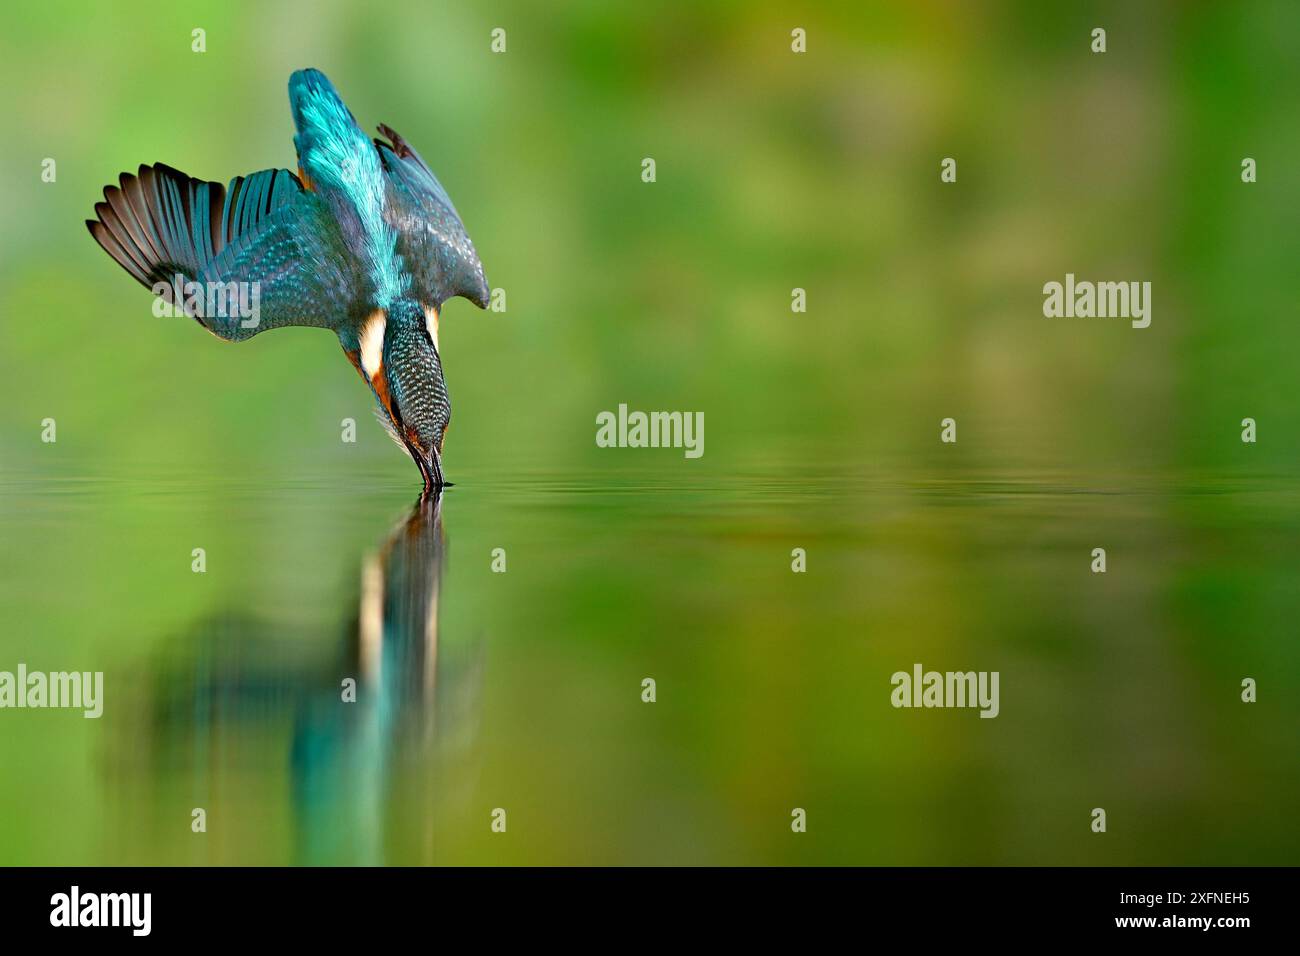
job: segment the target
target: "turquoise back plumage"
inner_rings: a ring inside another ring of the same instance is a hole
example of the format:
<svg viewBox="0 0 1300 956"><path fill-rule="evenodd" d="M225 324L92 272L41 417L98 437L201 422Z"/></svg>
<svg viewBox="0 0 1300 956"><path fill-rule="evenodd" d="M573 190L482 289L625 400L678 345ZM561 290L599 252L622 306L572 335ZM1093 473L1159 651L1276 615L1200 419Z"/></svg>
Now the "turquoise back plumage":
<svg viewBox="0 0 1300 956"><path fill-rule="evenodd" d="M302 169L334 212L349 244L360 257L364 276L373 285L374 305L384 309L407 292L411 281L397 252L397 233L384 219L386 179L377 149L362 131L328 79L317 70L307 69L294 72L288 82L291 107L297 133L294 140Z"/></svg>

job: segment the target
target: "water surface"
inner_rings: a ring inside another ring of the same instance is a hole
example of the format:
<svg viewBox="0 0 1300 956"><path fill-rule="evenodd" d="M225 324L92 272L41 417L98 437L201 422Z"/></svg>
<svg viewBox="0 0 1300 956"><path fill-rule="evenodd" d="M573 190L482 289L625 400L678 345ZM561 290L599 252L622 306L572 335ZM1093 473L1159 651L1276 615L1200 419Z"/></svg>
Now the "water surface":
<svg viewBox="0 0 1300 956"><path fill-rule="evenodd" d="M1298 799L1296 614L1300 501L1288 481L1265 479L1075 481L1051 474L884 477L828 468L803 479L760 469L730 477L668 482L652 474L526 474L504 481L467 474L437 502L421 505L398 483L364 496L344 483L6 475L0 495L4 534L0 668L104 670L103 718L52 710L0 712L0 862L25 864L462 863L1293 863ZM890 675L920 662L928 669L999 671L1000 716L981 720L974 710L903 710L890 707ZM1240 702L1242 678L1259 680L1259 703ZM1108 833L1090 832L1092 808L1107 809ZM1107 573L1091 573L1093 547L1107 548ZM808 832L791 832L792 809L807 810ZM206 810L207 832L191 832L192 809ZM807 572L792 572L792 549L806 549ZM644 678L656 681L656 702L642 702ZM506 833L490 829L495 809L505 809ZM194 573L192 550L202 547L207 571ZM343 701L344 681L356 681L356 702Z"/></svg>

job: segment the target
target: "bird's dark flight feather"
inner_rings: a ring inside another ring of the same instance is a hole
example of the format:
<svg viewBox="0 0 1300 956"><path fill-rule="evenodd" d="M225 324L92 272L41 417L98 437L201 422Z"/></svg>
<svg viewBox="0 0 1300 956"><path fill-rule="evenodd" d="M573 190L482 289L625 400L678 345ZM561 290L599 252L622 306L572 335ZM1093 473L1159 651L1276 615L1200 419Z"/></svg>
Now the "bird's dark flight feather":
<svg viewBox="0 0 1300 956"><path fill-rule="evenodd" d="M377 129L387 140L375 138L374 142L386 173L385 220L397 232L397 249L411 277L411 293L417 300L440 308L445 299L461 295L484 309L489 303L489 289L478 255L450 198L428 165L394 129L382 124Z"/></svg>
<svg viewBox="0 0 1300 956"><path fill-rule="evenodd" d="M249 233L276 208L293 201L303 188L297 177L287 170L266 170L232 179L228 187L220 183L197 180L167 165L141 166L137 175L121 173L119 186L105 187L105 201L95 205L98 220L87 221L92 235L111 256L141 283L151 288L158 281L170 282L176 273L193 278L235 238Z"/></svg>

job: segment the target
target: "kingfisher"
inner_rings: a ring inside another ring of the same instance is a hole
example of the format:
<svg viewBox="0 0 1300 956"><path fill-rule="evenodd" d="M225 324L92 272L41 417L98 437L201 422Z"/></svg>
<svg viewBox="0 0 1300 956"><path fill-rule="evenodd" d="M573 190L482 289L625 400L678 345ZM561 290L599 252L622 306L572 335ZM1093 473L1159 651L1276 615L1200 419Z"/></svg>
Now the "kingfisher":
<svg viewBox="0 0 1300 956"><path fill-rule="evenodd" d="M288 83L299 170L269 169L234 178L227 184L198 180L160 162L120 176L118 185L108 185L87 224L94 239L120 266L178 312L188 315L217 337L235 343L274 327L303 326L334 330L348 359L375 395L379 420L420 469L425 495L444 486L442 452L451 409L438 343L438 320L445 300L459 295L486 309L490 292L479 257L450 198L428 164L397 132L381 123L376 138L367 137L327 77L316 69L294 71Z"/></svg>

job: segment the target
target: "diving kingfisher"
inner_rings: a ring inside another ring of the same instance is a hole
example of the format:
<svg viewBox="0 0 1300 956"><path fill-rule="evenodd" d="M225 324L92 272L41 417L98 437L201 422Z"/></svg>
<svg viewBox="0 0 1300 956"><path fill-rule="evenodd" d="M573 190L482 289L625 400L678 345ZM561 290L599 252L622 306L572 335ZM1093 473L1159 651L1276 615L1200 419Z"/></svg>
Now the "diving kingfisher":
<svg viewBox="0 0 1300 956"><path fill-rule="evenodd" d="M267 329L289 326L327 327L337 334L344 352L377 397L379 419L420 468L425 494L443 486L442 448L451 412L438 345L438 320L444 301L459 295L486 309L490 292L478 255L449 197L427 163L390 126L378 125L381 138L369 140L324 74L308 68L293 73L288 81L299 173L273 168L233 178L228 185L198 180L165 165L141 166L136 174L122 173L119 186L107 186L88 228L97 243L133 277L219 338L239 342ZM256 309L228 308L238 302Z"/></svg>

